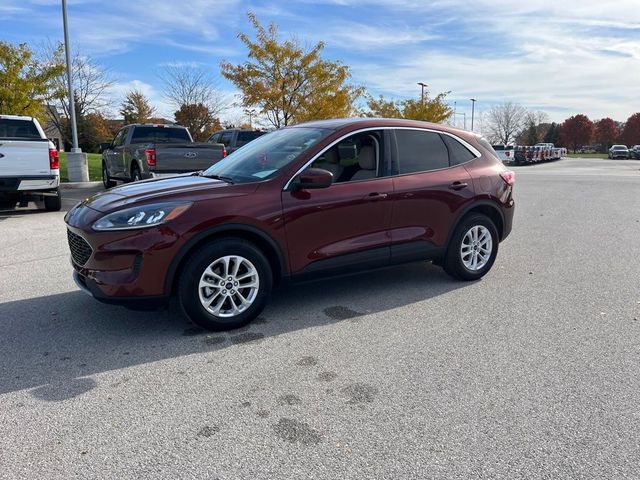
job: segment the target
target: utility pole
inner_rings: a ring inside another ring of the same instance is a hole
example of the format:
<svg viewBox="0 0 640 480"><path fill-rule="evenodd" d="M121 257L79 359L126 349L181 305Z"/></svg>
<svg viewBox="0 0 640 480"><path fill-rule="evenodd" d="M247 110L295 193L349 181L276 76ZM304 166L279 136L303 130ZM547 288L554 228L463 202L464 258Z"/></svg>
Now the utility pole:
<svg viewBox="0 0 640 480"><path fill-rule="evenodd" d="M471 127L471 131L475 130L474 129L474 117L475 103L477 100L473 98L469 99L472 101L472 110Z"/></svg>
<svg viewBox="0 0 640 480"><path fill-rule="evenodd" d="M66 67L69 102L69 107L72 135L72 147L71 151L68 155L68 177L71 182L89 182L87 160L86 156L79 147L78 139L74 95L72 79L72 68L71 53L68 30L67 7L67 0L62 0L62 6Z"/></svg>

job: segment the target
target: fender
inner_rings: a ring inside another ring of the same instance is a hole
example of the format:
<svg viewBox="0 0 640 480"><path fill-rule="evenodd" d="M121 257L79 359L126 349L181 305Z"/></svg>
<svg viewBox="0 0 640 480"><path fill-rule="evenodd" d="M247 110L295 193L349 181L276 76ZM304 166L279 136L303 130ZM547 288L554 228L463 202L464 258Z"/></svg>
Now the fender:
<svg viewBox="0 0 640 480"><path fill-rule="evenodd" d="M480 206L484 206L489 207L494 210L498 212L502 221L503 228L507 227L504 214L501 208L497 202L487 199L479 200L472 203L463 208L457 216L449 233L447 237L447 248L450 243L452 236L462 219L473 209ZM504 231L503 235L500 239L501 241L504 237Z"/></svg>
<svg viewBox="0 0 640 480"><path fill-rule="evenodd" d="M226 232L246 232L258 236L270 246L276 254L280 269L280 277L284 277L288 275L288 269L285 257L279 244L268 234L259 228L251 225L229 223L210 228L194 236L185 243L177 254L173 259L166 274L164 291L166 295L171 295L174 280L179 266L189 251L191 251L197 244L210 237L217 236Z"/></svg>

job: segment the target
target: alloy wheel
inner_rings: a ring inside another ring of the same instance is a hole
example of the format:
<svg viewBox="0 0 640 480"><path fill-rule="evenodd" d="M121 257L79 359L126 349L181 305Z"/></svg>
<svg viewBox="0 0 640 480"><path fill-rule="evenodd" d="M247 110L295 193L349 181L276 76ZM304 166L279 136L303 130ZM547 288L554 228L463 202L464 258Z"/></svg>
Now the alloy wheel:
<svg viewBox="0 0 640 480"><path fill-rule="evenodd" d="M477 225L470 228L464 235L460 250L461 259L464 265L468 270L475 271L481 270L490 261L493 249L493 240L489 229L482 225Z"/></svg>

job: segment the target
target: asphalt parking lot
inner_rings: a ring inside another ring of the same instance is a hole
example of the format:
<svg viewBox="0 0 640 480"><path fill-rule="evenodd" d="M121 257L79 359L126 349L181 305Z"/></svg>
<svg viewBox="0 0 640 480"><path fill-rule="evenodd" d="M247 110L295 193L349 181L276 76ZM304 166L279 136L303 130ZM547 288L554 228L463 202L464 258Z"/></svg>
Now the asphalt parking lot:
<svg viewBox="0 0 640 480"><path fill-rule="evenodd" d="M202 332L183 319L174 306L168 311L142 313L100 304L76 289L72 281L62 213L20 211L0 217L0 478L188 478L233 479L376 478L640 478L640 161L568 159L548 164L516 168L516 214L513 233L502 245L493 271L478 283L455 283L434 265L416 264L361 275L280 289L258 321L243 330L219 334ZM84 190L66 192L67 208L87 194Z"/></svg>

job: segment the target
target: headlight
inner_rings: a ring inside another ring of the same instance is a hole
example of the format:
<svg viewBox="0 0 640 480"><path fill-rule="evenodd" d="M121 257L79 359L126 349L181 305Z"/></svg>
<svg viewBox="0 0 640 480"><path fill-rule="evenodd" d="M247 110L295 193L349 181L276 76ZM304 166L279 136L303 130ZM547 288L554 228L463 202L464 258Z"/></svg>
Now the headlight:
<svg viewBox="0 0 640 480"><path fill-rule="evenodd" d="M192 204L189 202L166 202L168 203L153 204L130 208L114 212L107 215L94 223L93 229L98 231L111 230L116 230L137 229L150 227L165 223L177 217L186 211Z"/></svg>

